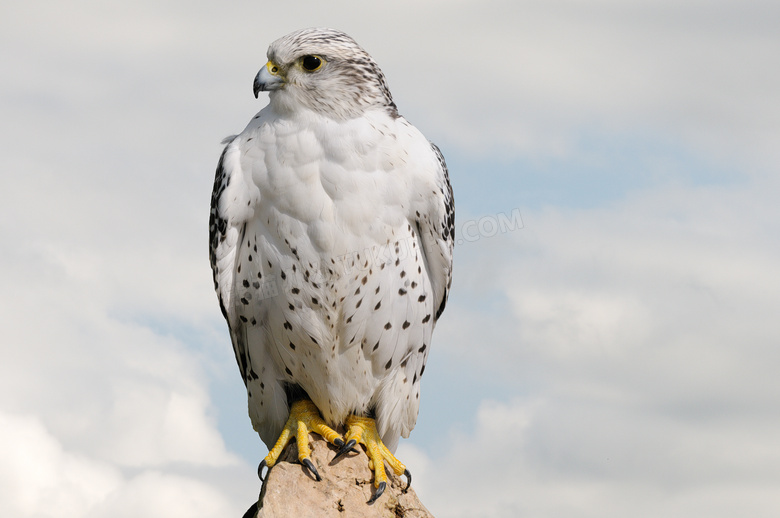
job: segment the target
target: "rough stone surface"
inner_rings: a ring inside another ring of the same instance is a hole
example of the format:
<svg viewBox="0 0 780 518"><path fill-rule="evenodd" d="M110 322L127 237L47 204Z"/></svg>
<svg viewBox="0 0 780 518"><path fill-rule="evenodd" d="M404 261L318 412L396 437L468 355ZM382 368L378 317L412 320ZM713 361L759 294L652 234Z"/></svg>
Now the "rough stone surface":
<svg viewBox="0 0 780 518"><path fill-rule="evenodd" d="M311 435L312 460L322 479L319 483L297 460L297 448L293 442L282 455L280 460L268 474L258 503L259 511L254 515L258 518L434 518L417 497L413 489L403 492L406 483L405 479L388 472L389 483L383 495L371 505L366 504L374 492L372 471L368 467L368 457L360 446L355 447L358 453L350 453L333 462L337 449L318 436Z"/></svg>

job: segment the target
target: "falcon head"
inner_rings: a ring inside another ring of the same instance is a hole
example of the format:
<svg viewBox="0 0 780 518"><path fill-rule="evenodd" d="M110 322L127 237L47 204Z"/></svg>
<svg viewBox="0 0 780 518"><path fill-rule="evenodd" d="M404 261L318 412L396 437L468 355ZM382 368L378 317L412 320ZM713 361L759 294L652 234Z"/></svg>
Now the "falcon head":
<svg viewBox="0 0 780 518"><path fill-rule="evenodd" d="M393 117L397 116L397 111L386 83L384 75L369 54L364 50L348 35L340 31L324 28L310 28L296 31L273 42L267 52L268 62L258 73L254 81L254 93L256 98L261 90L270 92L271 103L276 111L287 112L308 109L338 119L346 119L360 116L369 109L386 109Z"/></svg>

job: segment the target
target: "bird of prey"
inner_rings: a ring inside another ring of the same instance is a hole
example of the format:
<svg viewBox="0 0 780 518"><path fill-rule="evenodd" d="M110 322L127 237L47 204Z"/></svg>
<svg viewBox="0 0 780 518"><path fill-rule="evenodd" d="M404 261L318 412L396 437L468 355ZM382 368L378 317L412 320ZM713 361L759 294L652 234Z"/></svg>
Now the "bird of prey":
<svg viewBox="0 0 780 518"><path fill-rule="evenodd" d="M247 390L251 424L271 450L259 467L273 467L287 442L297 440L300 461L318 480L320 476L309 457L308 432L316 432L346 453L362 443L369 455L374 473L374 502L386 487L385 460L398 475L410 473L393 454L400 436L407 437L415 424L419 408L420 386L435 326L444 309L451 283L454 224L453 194L442 152L399 114L382 72L373 59L348 34L332 29L312 28L296 31L273 42L267 52L268 62L254 78L254 94L269 92L270 101L239 134L227 138L217 167L210 212L210 256L214 283L223 316L227 321L237 362Z"/></svg>

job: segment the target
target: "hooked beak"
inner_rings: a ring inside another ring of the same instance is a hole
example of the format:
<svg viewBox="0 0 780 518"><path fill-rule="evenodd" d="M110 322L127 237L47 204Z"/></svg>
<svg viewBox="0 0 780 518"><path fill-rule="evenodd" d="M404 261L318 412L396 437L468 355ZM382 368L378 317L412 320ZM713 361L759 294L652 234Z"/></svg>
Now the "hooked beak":
<svg viewBox="0 0 780 518"><path fill-rule="evenodd" d="M255 98L257 98L260 91L272 91L281 88L285 83L279 67L270 60L258 73L254 79L253 90Z"/></svg>

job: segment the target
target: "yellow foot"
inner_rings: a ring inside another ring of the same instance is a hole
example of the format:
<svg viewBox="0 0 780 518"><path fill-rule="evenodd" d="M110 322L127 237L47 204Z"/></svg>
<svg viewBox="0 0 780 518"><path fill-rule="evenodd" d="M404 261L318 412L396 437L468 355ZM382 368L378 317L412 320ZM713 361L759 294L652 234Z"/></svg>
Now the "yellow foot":
<svg viewBox="0 0 780 518"><path fill-rule="evenodd" d="M345 438L347 442L343 445L336 458L350 451L356 443L362 444L366 449L369 459L369 468L374 471L374 485L377 490L367 504L371 504L382 495L387 485L387 478L384 466L385 460L397 476L405 474L407 478L407 485L404 491L411 485L411 474L406 468L387 448L383 443L378 433L374 419L350 415L346 421L347 433Z"/></svg>
<svg viewBox="0 0 780 518"><path fill-rule="evenodd" d="M264 467L272 468L276 463L284 449L294 437L298 447L298 459L314 476L318 482L322 479L309 458L311 451L309 444L309 432L314 432L320 435L329 442L340 447L344 446L344 442L340 435L328 426L321 417L317 408L311 400L299 400L292 405L288 419L276 443L257 469L259 477L263 481L262 471Z"/></svg>

